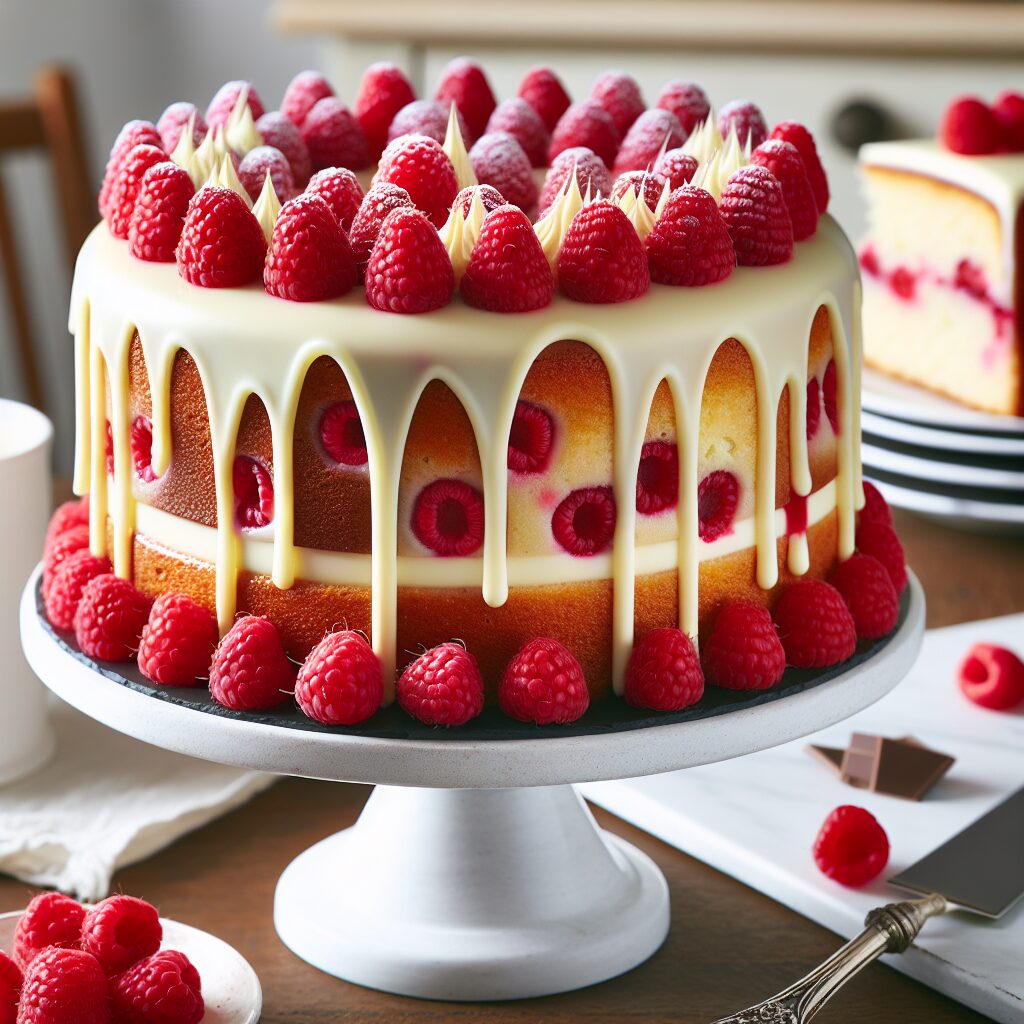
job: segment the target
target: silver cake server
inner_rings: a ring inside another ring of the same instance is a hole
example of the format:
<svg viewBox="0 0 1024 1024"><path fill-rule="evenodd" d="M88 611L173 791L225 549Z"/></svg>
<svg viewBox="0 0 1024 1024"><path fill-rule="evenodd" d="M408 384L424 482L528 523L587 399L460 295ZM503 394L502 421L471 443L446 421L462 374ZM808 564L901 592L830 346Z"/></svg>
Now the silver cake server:
<svg viewBox="0 0 1024 1024"><path fill-rule="evenodd" d="M894 903L873 910L867 915L863 931L798 982L759 1004L714 1022L718 1024L801 1024L811 1019L843 984L884 953L901 953L909 947L927 919L951 910L962 911L993 919L1003 916L1024 894L1024 787L975 822L889 881L892 885L923 894L922 898Z"/></svg>

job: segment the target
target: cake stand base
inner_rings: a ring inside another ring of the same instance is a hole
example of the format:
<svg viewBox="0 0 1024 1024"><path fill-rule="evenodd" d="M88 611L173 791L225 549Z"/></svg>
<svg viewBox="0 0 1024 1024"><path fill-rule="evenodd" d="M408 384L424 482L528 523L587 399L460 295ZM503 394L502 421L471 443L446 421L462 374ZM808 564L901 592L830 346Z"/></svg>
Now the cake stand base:
<svg viewBox="0 0 1024 1024"><path fill-rule="evenodd" d="M628 971L656 952L669 928L668 887L660 871L643 852L599 829L580 796L569 785L522 789L413 789L377 786L356 825L309 848L289 865L277 885L274 918L279 937L301 958L328 973L368 987L423 998L474 1001L516 999L562 992L590 985Z"/></svg>

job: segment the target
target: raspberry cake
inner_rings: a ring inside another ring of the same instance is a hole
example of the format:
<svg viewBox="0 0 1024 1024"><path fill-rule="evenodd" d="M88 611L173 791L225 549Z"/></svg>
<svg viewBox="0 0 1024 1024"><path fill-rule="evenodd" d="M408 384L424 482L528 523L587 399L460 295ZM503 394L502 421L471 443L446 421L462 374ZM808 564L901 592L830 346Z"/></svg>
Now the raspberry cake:
<svg viewBox="0 0 1024 1024"><path fill-rule="evenodd" d="M492 701L512 716L538 722L568 721L613 692L647 708L677 709L700 699L704 681L740 689L774 685L787 660L769 612L779 594L841 634L835 643L793 644L789 664L829 665L853 653L854 622L834 589L839 612L801 587L854 553L862 493L858 445L858 265L846 237L826 212L829 189L809 133L793 121L768 128L754 103L733 102L716 117L699 86L670 82L649 111L630 76L609 72L575 104L550 68L528 72L516 98L497 103L479 65L464 59L450 65L433 99L418 99L397 67L372 65L350 111L319 74L301 73L269 114L248 82L227 83L203 115L190 104L173 104L155 124L131 121L114 145L100 202L105 218L82 247L72 291L78 406L75 488L88 496L88 552L82 552L81 507L64 512L73 541L57 537L44 582L65 628L72 609L82 650L98 649L110 608L124 606L122 646L138 635L138 612L105 568L155 604L142 636L139 668L157 683L195 684L209 674L213 696L230 707L266 706L294 688L300 708L321 722L356 723L395 696L408 712L435 724L460 724ZM713 665L677 653L714 637L718 616L733 607ZM223 639L209 673L197 672L220 632ZM246 649L263 651L256 668L243 666ZM538 680L554 703L538 710ZM296 688L288 657L304 663Z"/></svg>
<svg viewBox="0 0 1024 1024"><path fill-rule="evenodd" d="M860 158L868 206L869 230L860 254L864 276L864 357L867 364L976 408L1004 415L1024 415L1024 366L1020 312L1024 184L1024 96L1006 92L992 108L973 98L958 99L947 109L939 139L869 144L861 150Z"/></svg>

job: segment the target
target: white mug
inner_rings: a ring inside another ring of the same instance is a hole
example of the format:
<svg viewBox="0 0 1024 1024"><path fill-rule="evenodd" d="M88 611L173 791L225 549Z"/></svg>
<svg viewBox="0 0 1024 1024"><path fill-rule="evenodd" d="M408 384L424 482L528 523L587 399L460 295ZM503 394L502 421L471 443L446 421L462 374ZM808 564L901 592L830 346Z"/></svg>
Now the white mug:
<svg viewBox="0 0 1024 1024"><path fill-rule="evenodd" d="M29 667L22 652L19 625L19 601L27 579L41 557L52 501L51 455L53 428L49 419L33 407L0 398L0 709L0 785L33 772L48 760L54 751L54 737L48 721L46 691Z"/></svg>

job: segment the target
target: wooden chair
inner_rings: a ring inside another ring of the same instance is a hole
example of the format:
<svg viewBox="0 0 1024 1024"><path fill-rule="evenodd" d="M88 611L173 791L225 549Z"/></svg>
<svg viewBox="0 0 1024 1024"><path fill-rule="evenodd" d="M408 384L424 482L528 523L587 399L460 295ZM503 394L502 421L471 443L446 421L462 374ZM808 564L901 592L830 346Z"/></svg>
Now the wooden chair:
<svg viewBox="0 0 1024 1024"><path fill-rule="evenodd" d="M27 98L0 102L0 156L28 150L43 150L51 163L55 196L63 228L63 238L69 267L73 269L78 250L98 218L93 189L90 184L76 89L72 75L67 69L55 66L41 69L36 76L32 95ZM45 400L24 279L5 189L0 176L0 258L15 338L28 395L32 404L45 411Z"/></svg>

